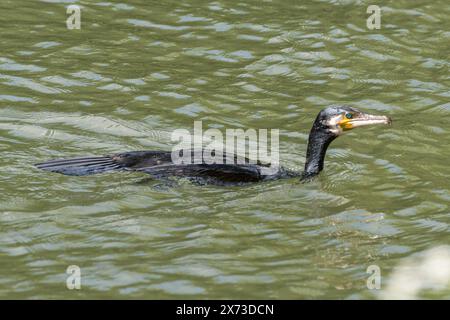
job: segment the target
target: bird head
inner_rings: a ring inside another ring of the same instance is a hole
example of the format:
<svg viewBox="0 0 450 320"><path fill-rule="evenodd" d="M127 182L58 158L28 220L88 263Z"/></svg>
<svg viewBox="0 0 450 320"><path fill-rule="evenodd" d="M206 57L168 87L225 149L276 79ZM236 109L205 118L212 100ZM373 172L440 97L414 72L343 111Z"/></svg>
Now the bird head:
<svg viewBox="0 0 450 320"><path fill-rule="evenodd" d="M363 112L355 108L347 106L335 105L321 110L316 119L314 126L318 129L326 132L326 133L335 137L339 136L345 132L358 127L381 124L391 124L392 122L390 117L382 115L374 115Z"/></svg>

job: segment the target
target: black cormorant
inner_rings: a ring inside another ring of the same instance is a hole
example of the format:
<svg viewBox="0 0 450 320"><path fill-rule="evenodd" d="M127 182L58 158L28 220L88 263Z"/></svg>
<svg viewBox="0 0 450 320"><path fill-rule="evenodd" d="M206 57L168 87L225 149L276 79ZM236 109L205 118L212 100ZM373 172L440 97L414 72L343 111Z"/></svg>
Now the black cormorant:
<svg viewBox="0 0 450 320"><path fill-rule="evenodd" d="M302 180L309 180L323 170L325 154L330 143L344 132L357 127L375 124L391 124L391 119L386 116L379 116L367 114L355 108L337 105L339 106L330 106L320 111L314 122L309 135L304 173L295 172L281 168L276 173L267 175L262 173L267 166L259 162L252 164L245 158L240 158L243 162L237 161L238 157L233 155L235 162L231 164L226 162L222 164L216 163L206 163L202 161L203 150L189 150L194 157L200 157L200 163L184 164L177 164L172 161L171 151L134 151L99 157L86 157L56 160L36 164L36 167L47 171L56 172L68 175L86 175L110 171L117 171L121 170L143 172L149 174L153 177L161 179L173 176L185 177L192 181L202 184L228 185L277 179L289 177L300 176ZM224 159L228 156L224 154Z"/></svg>

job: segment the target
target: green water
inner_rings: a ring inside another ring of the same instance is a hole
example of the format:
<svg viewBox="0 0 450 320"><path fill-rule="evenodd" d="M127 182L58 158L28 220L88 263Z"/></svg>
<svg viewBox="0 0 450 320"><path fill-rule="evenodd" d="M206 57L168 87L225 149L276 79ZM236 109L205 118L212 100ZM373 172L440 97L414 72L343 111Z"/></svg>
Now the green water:
<svg viewBox="0 0 450 320"><path fill-rule="evenodd" d="M398 265L427 250L450 243L449 97L450 5L445 0L377 2L382 8L381 30L369 30L366 25L368 1L132 1L2 0L0 4L0 177L0 298L237 298L340 299L381 298ZM38 171L32 164L49 159L85 155L100 155L139 149L171 149L170 133L176 129L192 129L195 120L202 120L204 128L279 128L282 166L302 171L308 133L317 112L328 104L345 103L372 113L391 115L394 126L355 130L333 142L327 154L325 169L317 180L303 185L295 178L241 187L196 186L182 180L178 187L158 188L158 182L145 180L143 174L127 173L72 177ZM81 30L66 29L66 7L71 3L81 5ZM66 289L66 269L70 264L81 267L81 290ZM381 267L381 290L368 290L366 268L372 264ZM419 293L419 297L450 298L450 284Z"/></svg>

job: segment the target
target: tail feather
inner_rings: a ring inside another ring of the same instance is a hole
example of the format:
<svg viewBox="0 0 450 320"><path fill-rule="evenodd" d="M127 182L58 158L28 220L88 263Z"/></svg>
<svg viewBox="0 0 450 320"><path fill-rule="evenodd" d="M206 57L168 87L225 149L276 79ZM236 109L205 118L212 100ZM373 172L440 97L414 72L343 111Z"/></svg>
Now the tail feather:
<svg viewBox="0 0 450 320"><path fill-rule="evenodd" d="M41 163L44 164L49 165L61 163L75 163L82 162L97 161L101 161L112 160L110 159L112 158L104 156L106 157L86 157L67 159L58 159L46 161L45 163Z"/></svg>
<svg viewBox="0 0 450 320"><path fill-rule="evenodd" d="M88 175L92 174L105 172L113 170L121 169L122 165L114 161L111 157L106 156L104 157L87 157L67 159L63 159L51 160L46 162L35 164L36 167L40 169L52 172L55 172L67 175Z"/></svg>

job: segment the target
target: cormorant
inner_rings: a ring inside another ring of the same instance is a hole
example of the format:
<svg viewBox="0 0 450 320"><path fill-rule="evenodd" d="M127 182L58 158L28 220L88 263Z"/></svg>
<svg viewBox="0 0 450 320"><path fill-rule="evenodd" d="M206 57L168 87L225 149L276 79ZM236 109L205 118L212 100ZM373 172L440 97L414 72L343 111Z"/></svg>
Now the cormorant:
<svg viewBox="0 0 450 320"><path fill-rule="evenodd" d="M136 151L121 153L99 157L86 157L56 160L36 164L36 167L48 171L60 173L67 175L86 175L119 170L144 172L155 178L163 179L173 176L185 177L192 181L203 184L229 185L270 180L298 176L303 180L308 180L323 171L325 154L330 143L336 138L345 132L354 128L374 124L391 124L391 119L386 116L371 115L349 106L334 105L321 110L318 114L310 131L306 156L305 169L303 173L295 172L281 168L274 174L266 175L261 173L267 165L260 162L253 164L245 158L239 158L244 162L237 162L238 157L233 155L235 162L231 164L224 162L223 164L215 163L211 164L201 160L200 163L184 164L176 164L172 162L171 151ZM192 156L202 158L203 150L190 150ZM224 159L228 156L224 153Z"/></svg>

